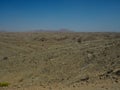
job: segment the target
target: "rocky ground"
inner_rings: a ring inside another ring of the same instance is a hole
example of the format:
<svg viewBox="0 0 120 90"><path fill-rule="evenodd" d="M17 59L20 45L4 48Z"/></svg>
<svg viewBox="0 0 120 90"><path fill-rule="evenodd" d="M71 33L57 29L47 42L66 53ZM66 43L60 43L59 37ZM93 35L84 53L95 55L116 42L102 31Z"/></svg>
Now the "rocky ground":
<svg viewBox="0 0 120 90"><path fill-rule="evenodd" d="M120 33L87 33L65 32L21 32L17 33L9 32L1 32L0 35L0 90L119 90L120 88L120 37Z"/></svg>

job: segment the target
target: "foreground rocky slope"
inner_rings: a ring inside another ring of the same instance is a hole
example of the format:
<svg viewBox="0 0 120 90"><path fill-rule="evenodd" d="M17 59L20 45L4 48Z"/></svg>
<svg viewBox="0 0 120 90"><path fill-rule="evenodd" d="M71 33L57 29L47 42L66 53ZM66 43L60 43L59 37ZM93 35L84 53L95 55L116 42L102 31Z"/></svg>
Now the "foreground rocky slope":
<svg viewBox="0 0 120 90"><path fill-rule="evenodd" d="M96 84L102 84L103 82L110 83L110 85L115 85L118 89L119 90L120 89L119 85L120 81L120 33L84 33L62 32L52 32L20 33L2 33L1 31L0 36L0 82L8 82L9 84L8 88L16 87L17 88L37 86L45 87L50 86L54 86L55 88L55 85L66 86L70 87L73 86L73 88L81 86L81 87L87 84L89 88L89 85L93 84L97 86ZM116 89L114 88L110 90L118 90ZM53 90L49 88L48 88L48 90ZM59 89L57 90L61 90L63 89ZM66 90L68 89L64 89L62 90ZM76 89L72 89L70 90L74 90ZM78 89L75 90L79 90L79 87ZM1 90L3 89L2 87Z"/></svg>

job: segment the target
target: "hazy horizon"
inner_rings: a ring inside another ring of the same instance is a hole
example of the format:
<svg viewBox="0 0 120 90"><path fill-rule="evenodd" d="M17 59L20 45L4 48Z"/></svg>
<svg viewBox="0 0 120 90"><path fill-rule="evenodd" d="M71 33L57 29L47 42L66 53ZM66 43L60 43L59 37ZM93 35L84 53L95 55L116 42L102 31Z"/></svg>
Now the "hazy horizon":
<svg viewBox="0 0 120 90"><path fill-rule="evenodd" d="M3 31L22 31L41 30L55 30L66 29L75 31L86 32L120 32L120 0L0 0L0 30Z"/></svg>

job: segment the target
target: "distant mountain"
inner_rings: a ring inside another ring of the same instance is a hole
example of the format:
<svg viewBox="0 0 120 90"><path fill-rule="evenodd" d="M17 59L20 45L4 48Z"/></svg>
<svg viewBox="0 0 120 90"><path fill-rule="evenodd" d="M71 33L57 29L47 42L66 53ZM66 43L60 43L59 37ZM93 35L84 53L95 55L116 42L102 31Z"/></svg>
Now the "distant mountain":
<svg viewBox="0 0 120 90"><path fill-rule="evenodd" d="M49 29L40 29L36 30L31 30L31 32L74 32L72 30L66 29L53 30Z"/></svg>
<svg viewBox="0 0 120 90"><path fill-rule="evenodd" d="M73 32L73 31L69 29L64 29L64 28L57 31L62 32Z"/></svg>
<svg viewBox="0 0 120 90"><path fill-rule="evenodd" d="M0 32L6 32L6 30L0 29Z"/></svg>

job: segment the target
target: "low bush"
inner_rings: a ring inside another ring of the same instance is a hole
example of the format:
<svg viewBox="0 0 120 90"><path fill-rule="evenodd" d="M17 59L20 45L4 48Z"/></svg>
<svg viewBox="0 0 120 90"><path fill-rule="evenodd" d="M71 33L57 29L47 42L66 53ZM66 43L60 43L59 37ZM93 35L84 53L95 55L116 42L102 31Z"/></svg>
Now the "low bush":
<svg viewBox="0 0 120 90"><path fill-rule="evenodd" d="M0 82L0 87L6 87L10 85L10 83L6 82Z"/></svg>

